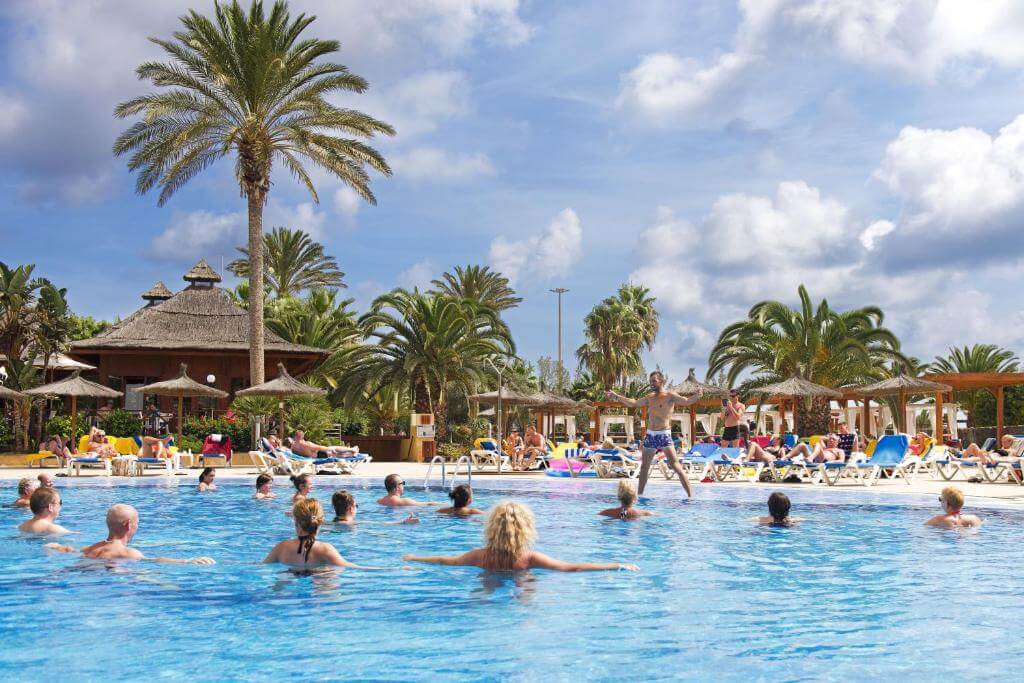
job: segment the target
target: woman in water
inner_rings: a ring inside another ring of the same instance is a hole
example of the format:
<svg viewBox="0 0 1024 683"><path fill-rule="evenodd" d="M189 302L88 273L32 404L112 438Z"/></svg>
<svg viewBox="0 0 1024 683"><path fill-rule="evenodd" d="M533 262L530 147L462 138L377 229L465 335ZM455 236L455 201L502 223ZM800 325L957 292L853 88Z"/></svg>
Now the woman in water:
<svg viewBox="0 0 1024 683"><path fill-rule="evenodd" d="M209 467L204 468L199 477L198 491L202 492L211 491L217 491L217 486L215 483L216 472L215 468Z"/></svg>
<svg viewBox="0 0 1024 683"><path fill-rule="evenodd" d="M276 498L275 494L272 491L273 477L266 473L258 475L256 482L256 492L253 497L255 500L267 500Z"/></svg>
<svg viewBox="0 0 1024 683"><path fill-rule="evenodd" d="M462 517L483 514L483 511L470 506L473 500L473 494L470 486L466 484L462 484L452 489L449 494L449 497L453 503L453 506L438 509L437 513L448 514Z"/></svg>
<svg viewBox="0 0 1024 683"><path fill-rule="evenodd" d="M331 501L333 507L335 511L334 523L354 527L356 524L356 514L359 507L353 495L345 490L336 490L332 496ZM420 520L415 515L411 514L401 521L387 522L381 524L393 525L402 524L418 524Z"/></svg>
<svg viewBox="0 0 1024 683"><path fill-rule="evenodd" d="M755 518L759 523L774 527L790 527L801 520L789 517L789 513L791 508L791 503L788 497L782 492L774 492L769 497L768 502L769 516L762 516Z"/></svg>
<svg viewBox="0 0 1024 683"><path fill-rule="evenodd" d="M485 546L457 556L423 556L405 555L404 560L451 566L473 566L492 571L517 571L537 568L550 569L561 571L638 570L637 565L620 563L570 563L555 559L531 549L537 538L533 513L524 505L511 501L496 504L488 517L484 534Z"/></svg>
<svg viewBox="0 0 1024 683"><path fill-rule="evenodd" d="M303 569L334 566L361 569L376 569L369 567L362 567L344 559L332 544L316 540L316 536L324 520L324 512L320 502L315 499L302 499L294 504L292 511L297 538L283 541L277 544L262 562L266 563L280 563L293 567Z"/></svg>
<svg viewBox="0 0 1024 683"><path fill-rule="evenodd" d="M625 520L635 520L646 516L650 516L655 513L645 510L639 510L634 507L638 498L635 486L632 482L624 480L619 482L617 494L620 503L620 507L605 509L597 514L617 519Z"/></svg>
<svg viewBox="0 0 1024 683"><path fill-rule="evenodd" d="M969 528L981 526L982 521L978 516L968 514L964 515L961 511L964 504L964 496L961 490L955 487L946 487L942 491L938 499L945 512L926 521L926 525L950 529L959 528Z"/></svg>
<svg viewBox="0 0 1024 683"><path fill-rule="evenodd" d="M30 505L30 500L32 493L37 489L37 480L29 478L23 478L19 480L17 489L18 493L18 497L13 504L14 507L19 507L28 508Z"/></svg>
<svg viewBox="0 0 1024 683"><path fill-rule="evenodd" d="M291 476L290 478L297 492L293 495L292 502L294 504L307 498L311 492L313 487L313 477L309 474L301 474L297 476Z"/></svg>

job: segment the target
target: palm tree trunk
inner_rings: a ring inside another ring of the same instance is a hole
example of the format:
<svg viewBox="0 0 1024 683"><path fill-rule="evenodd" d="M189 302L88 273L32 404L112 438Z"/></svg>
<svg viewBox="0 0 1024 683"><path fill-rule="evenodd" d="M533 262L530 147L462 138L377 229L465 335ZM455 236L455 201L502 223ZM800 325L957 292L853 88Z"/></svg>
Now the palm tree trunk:
<svg viewBox="0 0 1024 683"><path fill-rule="evenodd" d="M806 399L800 399L796 401L797 421L800 435L817 435L829 433L831 412L829 398L813 398L808 406Z"/></svg>
<svg viewBox="0 0 1024 683"><path fill-rule="evenodd" d="M248 233L249 267L250 379L251 385L263 383L265 378L264 372L264 266L262 216L264 202L262 194L251 191L248 195Z"/></svg>

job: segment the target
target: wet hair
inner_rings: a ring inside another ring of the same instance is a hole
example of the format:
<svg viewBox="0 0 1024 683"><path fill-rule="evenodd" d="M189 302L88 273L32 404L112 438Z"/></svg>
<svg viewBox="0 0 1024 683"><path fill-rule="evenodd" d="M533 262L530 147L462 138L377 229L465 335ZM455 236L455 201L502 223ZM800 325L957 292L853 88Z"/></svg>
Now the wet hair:
<svg viewBox="0 0 1024 683"><path fill-rule="evenodd" d="M299 552L303 554L304 560L308 561L309 554L316 541L316 536L320 527L324 521L324 514L323 509L319 501L311 498L298 501L294 505L292 511L293 518L301 533L299 537Z"/></svg>
<svg viewBox="0 0 1024 683"><path fill-rule="evenodd" d="M60 502L60 497L55 489L48 487L40 487L33 492L30 498L30 509L33 514L39 514L43 512L52 504Z"/></svg>
<svg viewBox="0 0 1024 683"><path fill-rule="evenodd" d="M960 510L964 504L964 496L961 490L956 487L947 487L942 490L941 495L942 499L947 506L955 510Z"/></svg>
<svg viewBox="0 0 1024 683"><path fill-rule="evenodd" d="M310 474L306 473L307 474L293 475L289 478L298 492L301 488L307 484L312 483L312 477Z"/></svg>
<svg viewBox="0 0 1024 683"><path fill-rule="evenodd" d="M215 471L215 468L211 467L207 467L202 470L199 476L199 483L205 483L206 476Z"/></svg>
<svg viewBox="0 0 1024 683"><path fill-rule="evenodd" d="M272 483L273 479L274 478L267 474L260 474L256 479L255 486L258 491L264 484Z"/></svg>
<svg viewBox="0 0 1024 683"><path fill-rule="evenodd" d="M658 370L657 370L650 372L649 378L652 378L656 376L661 380L664 381L664 376L662 372Z"/></svg>
<svg viewBox="0 0 1024 683"><path fill-rule="evenodd" d="M28 493L37 486L37 481L31 478L23 478L19 480L17 489L19 495L24 495Z"/></svg>
<svg viewBox="0 0 1024 683"><path fill-rule="evenodd" d="M513 501L504 501L495 505L488 516L484 534L486 547L493 558L493 569L504 570L512 569L517 558L535 543L537 536L533 514L527 506Z"/></svg>
<svg viewBox="0 0 1024 683"><path fill-rule="evenodd" d="M469 485L463 484L455 487L450 491L449 496L453 503L456 509L466 507L472 498L472 491Z"/></svg>
<svg viewBox="0 0 1024 683"><path fill-rule="evenodd" d="M791 507L791 503L787 495L781 492L773 492L768 499L768 507L770 515L776 524L782 524L786 523Z"/></svg>
<svg viewBox="0 0 1024 683"><path fill-rule="evenodd" d="M636 503L638 497L635 485L629 481L621 480L618 485L617 496L623 507L630 507Z"/></svg>
<svg viewBox="0 0 1024 683"><path fill-rule="evenodd" d="M402 481L402 477L397 474L390 474L385 478L384 483L385 488L388 494L390 494L394 492Z"/></svg>
<svg viewBox="0 0 1024 683"><path fill-rule="evenodd" d="M349 492L345 490L336 490L331 497L331 502L335 512L336 517L341 518L346 517L348 513L355 505L355 500L353 495Z"/></svg>

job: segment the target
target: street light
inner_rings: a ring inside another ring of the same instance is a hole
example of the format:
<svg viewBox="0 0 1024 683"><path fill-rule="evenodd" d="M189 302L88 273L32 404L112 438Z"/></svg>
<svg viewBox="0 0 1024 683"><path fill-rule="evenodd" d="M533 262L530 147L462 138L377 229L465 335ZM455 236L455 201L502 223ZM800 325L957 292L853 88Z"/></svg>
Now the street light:
<svg viewBox="0 0 1024 683"><path fill-rule="evenodd" d="M553 293L556 293L558 298L558 322L557 327L558 351L557 355L558 369L558 376L557 380L558 384L558 391L560 395L564 395L563 377L564 373L562 355L562 295L570 291L566 288L559 287L549 290Z"/></svg>
<svg viewBox="0 0 1024 683"><path fill-rule="evenodd" d="M502 452L503 444L502 413L503 372L507 370L509 362L509 358L505 358L503 365L500 369L492 358L488 357L487 361L496 371L498 378L498 389L496 409L497 435L497 448L499 456L499 463L498 472L501 473L500 462L500 456Z"/></svg>

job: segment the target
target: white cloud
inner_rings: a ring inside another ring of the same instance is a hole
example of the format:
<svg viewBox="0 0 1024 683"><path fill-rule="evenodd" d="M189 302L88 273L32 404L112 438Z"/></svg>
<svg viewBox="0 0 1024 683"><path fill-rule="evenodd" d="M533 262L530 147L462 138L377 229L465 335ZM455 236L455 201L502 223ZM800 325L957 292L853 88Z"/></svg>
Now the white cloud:
<svg viewBox="0 0 1024 683"><path fill-rule="evenodd" d="M393 154L390 162L396 178L424 183L455 184L469 182L494 175L496 171L490 159L484 153L464 154L453 153L440 148L424 146Z"/></svg>
<svg viewBox="0 0 1024 683"><path fill-rule="evenodd" d="M362 197L348 186L343 186L335 191L333 198L334 208L338 213L353 219L358 212L363 202Z"/></svg>
<svg viewBox="0 0 1024 683"><path fill-rule="evenodd" d="M864 248L870 251L874 249L877 240L893 231L895 225L891 221L885 220L878 220L869 225L861 234L859 239Z"/></svg>
<svg viewBox="0 0 1024 683"><path fill-rule="evenodd" d="M312 202L306 202L295 205L290 205L279 202L272 199L268 204L263 219L264 230L268 231L277 226L287 227L293 230L300 229L306 232L315 240L323 240L325 233L326 213L318 210Z"/></svg>
<svg viewBox="0 0 1024 683"><path fill-rule="evenodd" d="M693 258L701 246L702 237L690 223L677 218L670 208L663 206L657 208L654 222L642 231L638 237L637 248L642 264L630 274L629 280L649 288L660 304L664 304L671 313L682 313L700 305L702 297L702 289L700 279L693 265Z"/></svg>
<svg viewBox="0 0 1024 683"><path fill-rule="evenodd" d="M165 231L153 238L150 250L151 255L156 258L174 261L186 261L206 258L212 262L215 255L234 255L236 246L246 243L247 235L247 216L241 212L218 214L206 211L195 211L186 213L174 212Z"/></svg>
<svg viewBox="0 0 1024 683"><path fill-rule="evenodd" d="M429 259L423 259L410 266L398 274L397 279L398 286L410 290L414 288L424 291L430 288L432 279L436 276L437 269L433 262Z"/></svg>
<svg viewBox="0 0 1024 683"><path fill-rule="evenodd" d="M427 70L405 77L393 85L371 90L361 97L359 105L361 109L392 125L396 130L397 140L402 141L436 130L442 122L464 116L472 111L469 82L464 72L453 70ZM344 106L351 100L339 97L339 106Z"/></svg>
<svg viewBox="0 0 1024 683"><path fill-rule="evenodd" d="M751 56L731 52L720 56L712 66L703 66L695 60L668 53L655 53L643 57L639 64L624 77L616 105L621 109L633 109L654 120L666 122L697 112L715 100L742 75L751 62Z"/></svg>
<svg viewBox="0 0 1024 683"><path fill-rule="evenodd" d="M542 233L520 240L510 240L502 235L494 239L490 245L489 260L494 269L503 274L514 286L519 276L527 274L538 279L550 279L554 274L563 273L582 256L582 224L577 214L570 208L565 208L553 219Z"/></svg>

